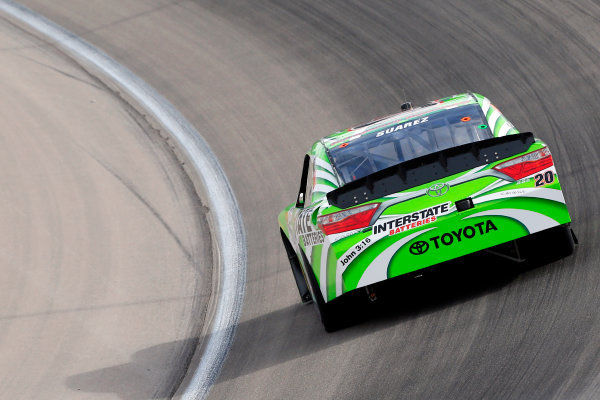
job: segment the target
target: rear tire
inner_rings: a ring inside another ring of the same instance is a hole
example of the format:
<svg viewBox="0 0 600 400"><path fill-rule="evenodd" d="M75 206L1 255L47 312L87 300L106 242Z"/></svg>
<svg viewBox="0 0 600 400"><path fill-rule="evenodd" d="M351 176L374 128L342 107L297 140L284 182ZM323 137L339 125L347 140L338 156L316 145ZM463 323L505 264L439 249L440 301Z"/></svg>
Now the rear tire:
<svg viewBox="0 0 600 400"><path fill-rule="evenodd" d="M572 255L574 251L575 247L574 236L569 226L561 226L562 229L556 231L553 239L555 243L550 243L553 247L555 249L556 259L563 258Z"/></svg>
<svg viewBox="0 0 600 400"><path fill-rule="evenodd" d="M339 299L326 303L323 298L322 294L311 267L304 253L302 253L303 262L305 263L307 277L310 285L310 289L317 312L326 331L326 332L330 333L342 328L341 319L339 315L340 308Z"/></svg>
<svg viewBox="0 0 600 400"><path fill-rule="evenodd" d="M285 235L283 231L280 230L281 235L283 244L290 263L291 268L299 293L302 303L310 303L312 300L307 284L301 269L298 258L294 250L289 241Z"/></svg>
<svg viewBox="0 0 600 400"><path fill-rule="evenodd" d="M548 229L523 238L519 240L519 248L525 252L526 258L534 262L538 261L545 262L552 262L566 257L573 254L575 246L574 235L568 225L563 225Z"/></svg>

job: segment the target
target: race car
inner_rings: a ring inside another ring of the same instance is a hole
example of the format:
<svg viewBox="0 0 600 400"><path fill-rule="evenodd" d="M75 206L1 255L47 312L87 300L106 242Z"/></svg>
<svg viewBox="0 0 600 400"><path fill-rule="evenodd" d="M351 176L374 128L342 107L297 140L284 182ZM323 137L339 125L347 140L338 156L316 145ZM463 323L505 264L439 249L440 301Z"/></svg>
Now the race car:
<svg viewBox="0 0 600 400"><path fill-rule="evenodd" d="M304 158L300 187L296 200L280 213L278 219L282 238L302 302L314 302L327 332L339 327L337 311L345 296L360 290L373 298L376 284L396 277L413 274L447 261L485 250L518 262L536 254L557 250L561 257L571 254L574 248L574 236L570 228L570 218L552 156L547 145L530 132L519 132L485 96L469 92L433 101L422 107L413 108L409 103L403 104L399 113L327 136L316 142ZM543 237L544 244L532 239Z"/></svg>

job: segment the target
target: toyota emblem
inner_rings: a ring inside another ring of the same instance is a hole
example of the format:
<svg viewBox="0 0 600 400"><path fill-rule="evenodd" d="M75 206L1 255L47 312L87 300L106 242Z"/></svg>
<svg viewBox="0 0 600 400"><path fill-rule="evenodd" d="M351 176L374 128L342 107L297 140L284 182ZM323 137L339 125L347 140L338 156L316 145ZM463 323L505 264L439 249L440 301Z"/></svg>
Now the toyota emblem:
<svg viewBox="0 0 600 400"><path fill-rule="evenodd" d="M411 244L411 245L409 249L410 253L414 255L419 255L423 254L428 250L429 246L428 242L422 241L418 241Z"/></svg>
<svg viewBox="0 0 600 400"><path fill-rule="evenodd" d="M427 194L431 197L439 197L443 195L448 192L450 186L446 183L437 183L430 186L427 190Z"/></svg>

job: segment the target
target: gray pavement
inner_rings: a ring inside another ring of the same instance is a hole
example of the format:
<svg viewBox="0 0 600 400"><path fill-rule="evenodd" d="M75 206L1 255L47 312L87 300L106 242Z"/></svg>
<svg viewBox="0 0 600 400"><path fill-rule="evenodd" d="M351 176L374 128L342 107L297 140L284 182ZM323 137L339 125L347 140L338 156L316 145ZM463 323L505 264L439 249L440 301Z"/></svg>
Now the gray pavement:
<svg viewBox="0 0 600 400"><path fill-rule="evenodd" d="M2 189L0 193L1 244L0 325L0 399L167 398L179 387L197 345L211 291L212 253L204 206L198 199L190 181L167 143L130 107L118 99L100 83L56 50L0 19L0 119L2 123L0 158Z"/></svg>
<svg viewBox="0 0 600 400"><path fill-rule="evenodd" d="M600 8L592 1L564 2L524 1L513 2L445 1L426 2L258 1L128 1L26 0L22 2L92 42L147 81L172 102L205 137L223 164L241 205L248 236L248 282L245 305L235 341L220 378L209 397L216 399L358 398L449 399L594 399L600 397L600 321L597 316L599 296L597 205L599 130ZM333 334L325 334L311 306L301 306L277 231L276 213L295 198L303 153L321 136L398 110L405 97L417 104L470 89L488 96L520 130L531 130L550 144L581 244L573 257L517 274L490 271L488 264L476 265L476 273L450 284L420 287L397 306L378 312L377 317ZM81 398L91 398L99 391L82 388ZM121 394L121 398L143 398L141 391Z"/></svg>

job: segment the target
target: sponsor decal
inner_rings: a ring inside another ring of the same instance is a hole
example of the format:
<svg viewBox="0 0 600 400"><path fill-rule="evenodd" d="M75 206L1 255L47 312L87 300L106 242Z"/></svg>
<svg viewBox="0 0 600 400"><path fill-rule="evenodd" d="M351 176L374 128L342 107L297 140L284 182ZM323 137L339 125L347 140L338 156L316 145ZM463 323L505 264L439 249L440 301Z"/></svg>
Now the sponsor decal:
<svg viewBox="0 0 600 400"><path fill-rule="evenodd" d="M429 249L429 245L427 242L423 241L417 241L412 244L409 249L410 253L414 255L419 255L424 253Z"/></svg>
<svg viewBox="0 0 600 400"><path fill-rule="evenodd" d="M372 240L367 237L360 242L356 244L348 251L344 254L343 258L339 260L339 261L342 266L346 266L349 263L359 254L368 247Z"/></svg>
<svg viewBox="0 0 600 400"><path fill-rule="evenodd" d="M321 231L315 228L312 223L311 220L314 209L308 209L300 212L298 216L297 230L298 230L300 236L303 238L305 246L313 246L318 244L322 244L324 240L324 236Z"/></svg>
<svg viewBox="0 0 600 400"><path fill-rule="evenodd" d="M534 177L535 181L535 186L537 187L552 183L554 180L554 176L553 171L549 170L544 173L540 173L535 175Z"/></svg>
<svg viewBox="0 0 600 400"><path fill-rule="evenodd" d="M314 231L314 232L307 233L300 236L303 238L305 246L314 246L318 244L322 244L324 240L324 237L322 233L318 231Z"/></svg>
<svg viewBox="0 0 600 400"><path fill-rule="evenodd" d="M508 191L498 192L498 196L501 197L513 197L522 196L526 194L527 193L525 189L514 189Z"/></svg>
<svg viewBox="0 0 600 400"><path fill-rule="evenodd" d="M449 213L450 202L447 202L408 214L377 224L372 227L372 234L376 235L382 232L388 232L388 235L393 235L431 223L436 221L439 216Z"/></svg>
<svg viewBox="0 0 600 400"><path fill-rule="evenodd" d="M448 192L450 186L446 183L436 183L429 187L426 192L431 197L439 197L443 195Z"/></svg>
<svg viewBox="0 0 600 400"><path fill-rule="evenodd" d="M312 232L313 230L311 222L311 218L312 212L314 210L308 209L304 210L303 210L298 214L297 221L297 229L300 234L304 234Z"/></svg>
<svg viewBox="0 0 600 400"><path fill-rule="evenodd" d="M487 234L491 231L497 231L498 229L491 220L485 220L487 221L465 226L465 227L454 230L430 238L428 243L424 241L418 241L411 244L409 250L412 255L421 255L426 253L430 249L438 249L443 246L451 246L461 241L475 238L475 237Z"/></svg>
<svg viewBox="0 0 600 400"><path fill-rule="evenodd" d="M378 137L391 133L396 132L409 127L418 125L422 123L428 122L428 116L423 117L415 119L416 120L400 123L392 126L384 130L377 132L376 137Z"/></svg>

